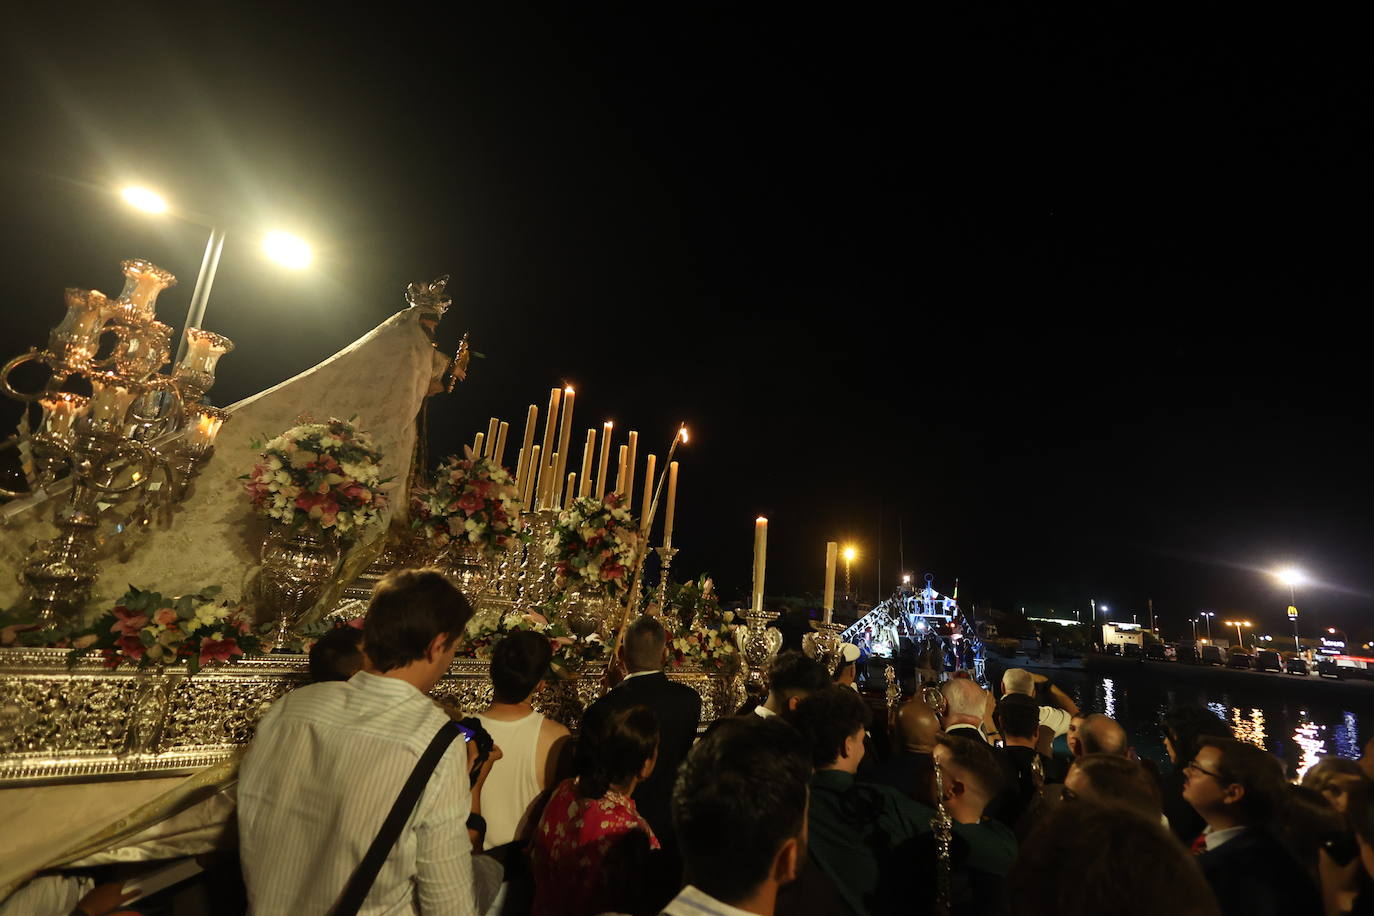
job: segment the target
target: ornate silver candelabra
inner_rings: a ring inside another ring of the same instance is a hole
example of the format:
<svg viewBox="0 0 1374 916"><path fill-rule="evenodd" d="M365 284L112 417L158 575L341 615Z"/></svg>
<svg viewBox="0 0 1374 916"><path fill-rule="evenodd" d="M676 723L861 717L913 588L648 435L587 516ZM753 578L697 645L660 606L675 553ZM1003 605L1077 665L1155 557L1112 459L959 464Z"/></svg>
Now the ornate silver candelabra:
<svg viewBox="0 0 1374 916"><path fill-rule="evenodd" d="M822 664L833 677L840 663L842 642L840 635L844 629L842 625L831 622L823 622L818 624L815 632L805 634L802 641L804 653L814 660Z"/></svg>
<svg viewBox="0 0 1374 916"><path fill-rule="evenodd" d="M734 631L737 643L746 667L745 679L746 687L750 692L762 696L766 690L766 671L769 663L779 650L783 641L783 635L779 630L766 626L776 617L776 613L760 610L751 610L743 614L747 625Z"/></svg>
<svg viewBox="0 0 1374 916"><path fill-rule="evenodd" d="M99 291L67 289L65 316L51 332L46 349L33 348L0 367L0 390L12 398L42 409L36 431L15 441L28 456L24 468L31 492L52 491L64 476L70 493L54 514L59 536L34 544L19 576L44 622L77 612L87 599L97 575L94 562L103 504L133 503L126 525L148 525L154 512L184 498L190 484L210 455L226 413L199 402L213 384L217 360L234 347L231 341L210 332L188 329L188 352L171 374L158 373L170 358L171 328L155 319L156 296L176 282L172 274L142 259L122 261L125 283L121 296L112 301ZM34 390L18 390L11 381L35 368L46 371L47 378ZM15 498L25 493L0 490L0 497Z"/></svg>
<svg viewBox="0 0 1374 916"><path fill-rule="evenodd" d="M656 599L661 614L666 611L667 603L666 591L669 578L671 565L678 549L665 544L655 549L661 561L659 582L656 594Z"/></svg>

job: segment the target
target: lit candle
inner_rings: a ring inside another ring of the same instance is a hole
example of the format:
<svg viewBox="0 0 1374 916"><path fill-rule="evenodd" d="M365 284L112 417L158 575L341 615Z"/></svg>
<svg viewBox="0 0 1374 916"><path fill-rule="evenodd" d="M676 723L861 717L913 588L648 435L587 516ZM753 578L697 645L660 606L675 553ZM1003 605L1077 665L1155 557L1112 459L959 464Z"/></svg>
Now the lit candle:
<svg viewBox="0 0 1374 916"><path fill-rule="evenodd" d="M525 492L525 479L531 466L531 460L534 434L537 424L537 405L529 405L527 413L527 421L518 458L517 473L517 490L522 496Z"/></svg>
<svg viewBox="0 0 1374 916"><path fill-rule="evenodd" d="M756 519L756 526L754 550L753 591L753 608L756 612L763 611L765 565L766 565L767 519L761 516Z"/></svg>
<svg viewBox="0 0 1374 916"><path fill-rule="evenodd" d="M205 405L197 405L192 412L193 421L187 425L186 442L192 454L202 456L213 447L222 424L228 416L227 412Z"/></svg>
<svg viewBox="0 0 1374 916"><path fill-rule="evenodd" d="M477 432L472 448L473 458L481 457L484 455L483 446L484 448L485 434L482 432Z"/></svg>
<svg viewBox="0 0 1374 916"><path fill-rule="evenodd" d="M592 466L595 455L595 445L596 433L595 429L588 429L586 436L581 467L579 496L584 497L589 496L592 481L591 476Z"/></svg>
<svg viewBox="0 0 1374 916"><path fill-rule="evenodd" d="M656 456L651 453L647 458L645 484L641 516L641 534L646 537L649 533L650 514L652 509L652 501L655 478Z"/></svg>
<svg viewBox="0 0 1374 916"><path fill-rule="evenodd" d="M493 454L494 462L499 466L504 466L504 454L507 442L509 427L508 422L502 421L499 426L496 444Z"/></svg>
<svg viewBox="0 0 1374 916"><path fill-rule="evenodd" d="M620 445L618 452L618 468L614 492L623 496L626 473L626 466L628 449L626 445Z"/></svg>
<svg viewBox="0 0 1374 916"><path fill-rule="evenodd" d="M613 427L613 422L609 420L604 422L599 459L595 495L599 499L604 498L607 491L608 480L607 479L609 450Z"/></svg>
<svg viewBox="0 0 1374 916"><path fill-rule="evenodd" d="M537 491L541 496L548 490L550 483L549 477L553 470L548 470L552 461L555 444L554 439L562 392L561 388L553 388L551 391L543 441L541 452L542 456L541 462L536 463L538 478L536 483Z"/></svg>
<svg viewBox="0 0 1374 916"><path fill-rule="evenodd" d="M104 423L122 423L135 396L128 388L109 381L101 382L92 379L93 395L90 402L89 416L92 421Z"/></svg>
<svg viewBox="0 0 1374 916"><path fill-rule="evenodd" d="M43 433L63 441L71 435L75 422L87 405L88 399L82 395L66 392L43 395L39 400L44 413L41 423Z"/></svg>
<svg viewBox="0 0 1374 916"><path fill-rule="evenodd" d="M637 444L639 435L637 431L630 431L629 436L626 469L626 477L624 485L624 504L627 508L631 506L635 487L634 481L637 458Z"/></svg>
<svg viewBox="0 0 1374 916"><path fill-rule="evenodd" d="M496 417L490 418L485 438L485 451L481 453L482 457L492 457L495 448L500 422Z"/></svg>
<svg viewBox="0 0 1374 916"><path fill-rule="evenodd" d="M836 542L827 542L826 547L825 573L824 582L823 600L824 622L831 623L834 605L837 553L838 546Z"/></svg>
<svg viewBox="0 0 1374 916"><path fill-rule="evenodd" d="M674 461L669 464L668 487L663 544L664 547L671 548L675 516L676 493L678 476L678 462Z"/></svg>
<svg viewBox="0 0 1374 916"><path fill-rule="evenodd" d="M523 490L523 502L529 509L536 509L539 507L533 503L536 476L534 469L538 467L541 458L539 445L534 445L531 453L526 463L527 472Z"/></svg>
<svg viewBox="0 0 1374 916"><path fill-rule="evenodd" d="M567 473L567 467L571 444L570 440L575 398L575 391L572 386L566 386L563 390L562 416L559 435L555 481L562 481Z"/></svg>

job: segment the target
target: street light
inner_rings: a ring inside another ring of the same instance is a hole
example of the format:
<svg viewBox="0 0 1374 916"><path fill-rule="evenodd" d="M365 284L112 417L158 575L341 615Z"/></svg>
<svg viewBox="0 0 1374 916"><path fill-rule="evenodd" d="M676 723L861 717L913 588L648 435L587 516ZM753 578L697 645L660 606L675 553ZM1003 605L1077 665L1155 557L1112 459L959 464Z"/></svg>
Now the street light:
<svg viewBox="0 0 1374 916"><path fill-rule="evenodd" d="M1198 639L1197 626L1197 618L1193 618L1189 620L1192 625L1194 643L1196 643Z"/></svg>
<svg viewBox="0 0 1374 916"><path fill-rule="evenodd" d="M1304 573L1296 567L1288 567L1277 572L1276 577L1281 583L1290 586L1290 598L1289 615L1293 621L1295 644L1295 651L1302 652L1298 632L1297 612L1295 596L1295 587L1299 584L1303 584L1307 581Z"/></svg>
<svg viewBox="0 0 1374 916"><path fill-rule="evenodd" d="M180 363L185 353L187 342L186 331L201 326L225 240L225 230L189 213L176 213L181 219L211 230L192 296L174 362ZM310 247L298 237L279 232L272 232L265 237L263 247L268 256L282 265L295 269L301 269L309 265L312 257ZM160 195L144 187L130 186L121 190L121 197L131 206L148 213L160 214L170 211L169 203Z"/></svg>
<svg viewBox="0 0 1374 916"><path fill-rule="evenodd" d="M1205 611L1201 611L1200 616L1205 619L1206 625L1208 643L1210 644L1212 637L1210 626L1211 619L1216 616L1215 612Z"/></svg>
<svg viewBox="0 0 1374 916"><path fill-rule="evenodd" d="M857 550L852 546L846 546L843 552L843 556L845 563L845 591L847 600L852 600L851 584L852 580L851 573L852 562L857 557Z"/></svg>
<svg viewBox="0 0 1374 916"><path fill-rule="evenodd" d="M1238 641L1242 649L1244 648L1243 637L1241 629L1242 626L1249 628L1253 625L1249 620L1245 621L1224 621L1225 626L1236 626Z"/></svg>

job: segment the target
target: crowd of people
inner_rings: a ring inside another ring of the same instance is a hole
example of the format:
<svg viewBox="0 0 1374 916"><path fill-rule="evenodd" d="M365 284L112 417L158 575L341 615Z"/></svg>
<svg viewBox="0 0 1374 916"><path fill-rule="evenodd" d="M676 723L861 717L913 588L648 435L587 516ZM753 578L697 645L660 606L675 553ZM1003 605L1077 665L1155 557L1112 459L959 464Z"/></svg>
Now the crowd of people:
<svg viewBox="0 0 1374 916"><path fill-rule="evenodd" d="M766 696L701 731L701 698L664 675L666 632L656 617L636 618L618 650L625 678L586 710L576 735L535 711L531 700L545 682L552 649L537 633L513 633L498 643L491 660L492 702L479 716L456 723L429 696L451 661L472 609L446 579L433 571L400 571L378 585L362 630L322 640L312 663L316 684L289 693L269 709L243 762L238 789L239 854L249 911L259 914L467 914L737 916L741 914L1125 914L1260 916L1374 912L1374 760L1323 759L1295 786L1278 758L1233 736L1225 722L1204 708L1174 708L1164 718L1165 746L1173 765L1162 772L1135 755L1122 725L1102 713L1079 709L1065 691L1027 670L1008 670L992 691L958 671L889 712L855 690L850 655L834 674L799 651L780 652L770 664ZM1058 736L1067 740L1068 757L1053 751ZM88 916L109 912L82 903Z"/></svg>

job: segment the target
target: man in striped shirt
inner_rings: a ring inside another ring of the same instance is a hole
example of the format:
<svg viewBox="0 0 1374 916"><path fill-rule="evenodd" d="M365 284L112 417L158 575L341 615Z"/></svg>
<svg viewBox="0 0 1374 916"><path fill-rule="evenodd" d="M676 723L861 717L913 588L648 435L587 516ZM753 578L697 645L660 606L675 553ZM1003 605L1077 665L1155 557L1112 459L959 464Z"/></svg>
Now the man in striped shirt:
<svg viewBox="0 0 1374 916"><path fill-rule="evenodd" d="M400 570L389 575L376 586L364 625L365 668L346 682L327 682L301 687L276 702L261 721L241 769L238 796L241 858L252 912L260 916L330 914L422 753L449 717L427 696L451 663L472 608L448 580L434 570ZM467 746L460 742L444 754L358 912L369 916L475 914L471 850L466 824L470 811Z"/></svg>

